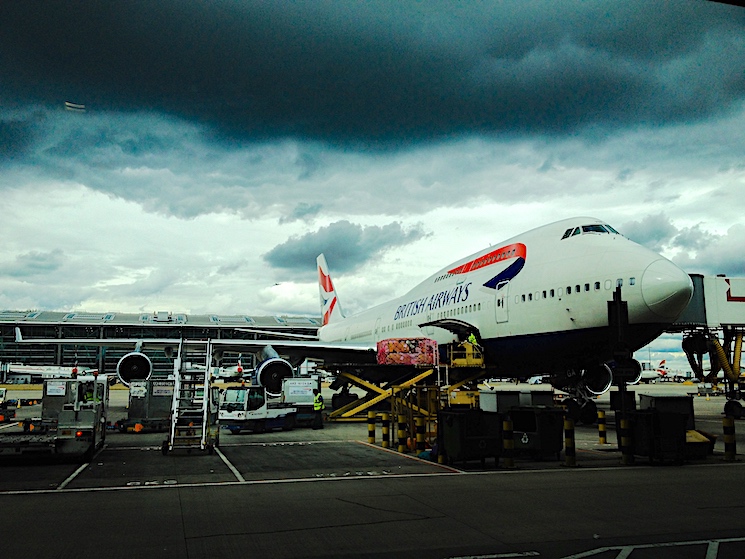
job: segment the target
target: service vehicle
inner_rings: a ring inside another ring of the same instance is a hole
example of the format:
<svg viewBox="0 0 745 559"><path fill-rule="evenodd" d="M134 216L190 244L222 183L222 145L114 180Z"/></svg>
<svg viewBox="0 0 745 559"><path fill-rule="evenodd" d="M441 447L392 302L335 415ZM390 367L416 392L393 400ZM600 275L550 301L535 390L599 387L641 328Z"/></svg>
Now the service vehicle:
<svg viewBox="0 0 745 559"><path fill-rule="evenodd" d="M109 397L109 385L106 375L80 375L73 378L45 380L43 386L42 417L26 419L18 425L22 431L3 432L0 436L0 454L48 453L61 455L90 457L104 443L106 430L106 415Z"/></svg>
<svg viewBox="0 0 745 559"><path fill-rule="evenodd" d="M232 433L238 433L243 430L249 430L255 433L276 429L291 430L299 423L311 423L313 415L313 389L321 387L317 378L287 378L283 380L281 394L277 397L271 396L264 386L244 383L236 386L228 386L222 396L219 415L220 424Z"/></svg>
<svg viewBox="0 0 745 559"><path fill-rule="evenodd" d="M7 388L0 388L0 423L4 423L12 421L16 415L16 406L12 404L7 399Z"/></svg>

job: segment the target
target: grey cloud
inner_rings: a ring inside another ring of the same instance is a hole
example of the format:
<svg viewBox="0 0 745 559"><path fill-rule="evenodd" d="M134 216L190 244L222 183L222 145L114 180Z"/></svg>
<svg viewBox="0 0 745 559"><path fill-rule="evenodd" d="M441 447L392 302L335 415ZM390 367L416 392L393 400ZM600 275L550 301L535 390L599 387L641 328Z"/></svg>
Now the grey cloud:
<svg viewBox="0 0 745 559"><path fill-rule="evenodd" d="M694 251L684 251L673 259L677 264L690 273L700 273L707 275L725 274L734 277L745 277L745 258L743 258L742 239L745 234L745 225L733 225L725 235L703 235L697 243L690 243L698 250Z"/></svg>
<svg viewBox="0 0 745 559"><path fill-rule="evenodd" d="M421 226L405 229L398 221L382 226L364 226L343 220L305 235L291 238L263 255L264 260L273 267L294 270L310 276L316 275L316 258L320 253L324 253L330 266L336 271L343 272L354 270L375 256L390 248L408 244L427 236Z"/></svg>
<svg viewBox="0 0 745 559"><path fill-rule="evenodd" d="M280 224L285 224L300 220L307 220L319 214L323 208L323 204L310 204L302 202L302 203L297 204L290 214L290 215L281 217L279 221Z"/></svg>
<svg viewBox="0 0 745 559"><path fill-rule="evenodd" d="M153 110L207 125L226 143L236 138L255 141L292 136L356 147L397 147L421 140L444 139L466 133L515 132L565 134L593 126L620 126L701 119L733 109L745 93L745 45L740 41L745 15L735 7L703 2L676 3L637 1L614 3L528 1L519 3L387 2L346 3L314 1L272 4L226 0L206 3L128 1L111 3L86 0L78 2L3 3L0 9L0 71L5 78L4 96L57 106L70 99L104 111Z"/></svg>
<svg viewBox="0 0 745 559"><path fill-rule="evenodd" d="M16 278L33 278L39 276L45 276L60 269L65 263L65 257L64 252L59 248L49 252L33 251L18 255L13 263L8 265L4 275Z"/></svg>
<svg viewBox="0 0 745 559"><path fill-rule="evenodd" d="M620 232L632 240L649 248L657 252L661 252L664 246L668 245L671 241L678 233L678 229L674 226L669 217L663 214L645 216L639 221L635 221L626 223L620 228Z"/></svg>

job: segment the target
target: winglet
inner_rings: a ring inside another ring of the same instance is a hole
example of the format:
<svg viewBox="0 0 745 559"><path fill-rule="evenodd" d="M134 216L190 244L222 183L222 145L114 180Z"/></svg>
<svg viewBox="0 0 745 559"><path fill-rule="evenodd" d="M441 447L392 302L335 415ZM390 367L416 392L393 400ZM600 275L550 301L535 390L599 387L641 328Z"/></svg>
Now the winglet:
<svg viewBox="0 0 745 559"><path fill-rule="evenodd" d="M332 322L344 318L344 314L342 310L332 281L328 271L328 266L326 262L324 254L320 254L317 258L320 302L324 326Z"/></svg>

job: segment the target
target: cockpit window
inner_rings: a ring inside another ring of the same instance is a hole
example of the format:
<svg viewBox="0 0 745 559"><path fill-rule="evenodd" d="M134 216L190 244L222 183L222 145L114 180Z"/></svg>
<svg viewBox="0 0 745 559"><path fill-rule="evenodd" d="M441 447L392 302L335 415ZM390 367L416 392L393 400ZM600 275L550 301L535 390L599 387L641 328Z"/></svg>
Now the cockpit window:
<svg viewBox="0 0 745 559"><path fill-rule="evenodd" d="M585 233L608 233L608 231L601 225L585 225L583 226L582 227L582 232Z"/></svg>
<svg viewBox="0 0 745 559"><path fill-rule="evenodd" d="M619 232L609 225L605 224L604 227L608 229L611 233L616 234L621 234Z"/></svg>
<svg viewBox="0 0 745 559"><path fill-rule="evenodd" d="M612 227L606 224L593 224L589 225L584 225L580 227L566 229L561 239L565 239L576 235L590 233L596 233L607 234L609 233L619 235L619 233Z"/></svg>

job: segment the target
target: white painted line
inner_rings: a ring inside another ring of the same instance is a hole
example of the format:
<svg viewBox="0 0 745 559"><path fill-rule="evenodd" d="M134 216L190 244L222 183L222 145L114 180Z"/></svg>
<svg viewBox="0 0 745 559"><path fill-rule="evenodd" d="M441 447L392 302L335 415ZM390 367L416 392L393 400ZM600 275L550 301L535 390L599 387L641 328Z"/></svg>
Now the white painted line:
<svg viewBox="0 0 745 559"><path fill-rule="evenodd" d="M244 482L246 481L241 474L220 450L218 447L215 447L214 450L230 470L239 482Z"/></svg>
<svg viewBox="0 0 745 559"><path fill-rule="evenodd" d="M71 482L90 465L90 462L83 464L72 474L66 479L57 487L56 491L58 491L66 489L67 485Z"/></svg>

